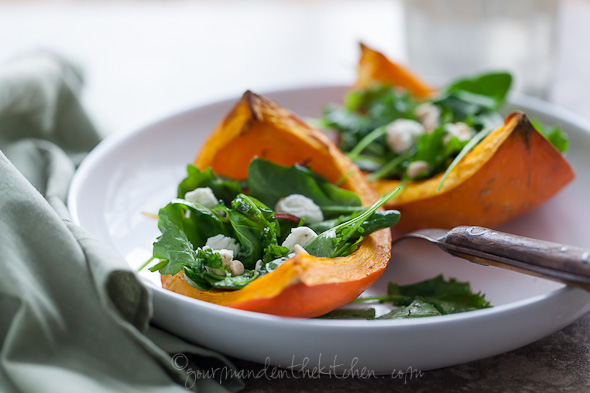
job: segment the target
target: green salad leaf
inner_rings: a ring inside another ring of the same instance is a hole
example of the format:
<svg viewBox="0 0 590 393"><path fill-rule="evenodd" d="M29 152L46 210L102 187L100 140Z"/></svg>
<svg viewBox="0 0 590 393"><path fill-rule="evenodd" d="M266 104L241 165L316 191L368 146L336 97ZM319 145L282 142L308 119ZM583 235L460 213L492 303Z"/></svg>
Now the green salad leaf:
<svg viewBox="0 0 590 393"><path fill-rule="evenodd" d="M389 282L387 295L381 296L359 298L352 302L356 304L379 303L390 303L395 306L393 310L376 318L374 308L372 313L370 308L343 308L335 310L319 318L340 319L360 318L383 320L417 318L452 314L492 307L482 293L473 293L468 282L460 282L453 278L446 280L441 275L411 285L402 286Z"/></svg>
<svg viewBox="0 0 590 393"><path fill-rule="evenodd" d="M464 137L460 139L448 131L447 125L454 123L465 123L472 131L472 135L477 135L480 131L501 125L503 120L497 111L504 103L512 81L511 75L504 72L495 72L457 80L442 89L437 97L431 100L421 101L412 98L407 91L380 84L374 84L364 89L355 89L345 96L343 107L329 106L325 108L322 122L325 127L339 131L339 146L361 169L371 172L369 180L385 179L416 180L428 178L445 171L453 161L455 157L463 151L469 139ZM422 104L430 104L438 114L434 129L430 128L419 137L416 143L403 152L395 152L388 142L388 126L394 121L400 119L422 121L416 110ZM421 161L428 163L428 169L420 173L409 176L407 171L411 163Z"/></svg>
<svg viewBox="0 0 590 393"><path fill-rule="evenodd" d="M402 187L398 187L388 194L382 197L370 207L360 214L338 225L323 232L304 248L310 254L319 257L327 257L331 258L349 255L356 249L363 237L367 232L363 225L378 209L402 190ZM399 211L396 216L395 214L382 216L382 223L385 225L390 222L397 222L399 219Z"/></svg>
<svg viewBox="0 0 590 393"><path fill-rule="evenodd" d="M211 168L201 171L195 166L190 163L187 167L187 175L181 182L178 187L177 196L179 198L184 198L186 193L197 188L205 187L209 187L218 198L224 201L232 201L238 194L242 193L242 187L239 182L229 179L224 178L213 173Z"/></svg>
<svg viewBox="0 0 590 393"><path fill-rule="evenodd" d="M489 110L496 111L503 105L512 84L512 77L509 73L503 72L497 72L495 73L488 73L473 77L456 80L446 87L443 91L441 101L449 97L453 97L469 106L477 106L479 107L475 112L467 111L475 114Z"/></svg>
<svg viewBox="0 0 590 393"><path fill-rule="evenodd" d="M423 301L431 304L443 315L475 310L491 306L481 293L476 294L471 291L470 284L466 282L460 282L453 278L446 281L441 274L437 277L418 283L405 286L399 286L392 283L388 284L388 296L403 296L403 299L399 299L394 302L397 305L406 306L418 298L422 299Z"/></svg>
<svg viewBox="0 0 590 393"><path fill-rule="evenodd" d="M229 235L229 228L226 221L211 210L184 200L175 199L159 211L158 227L162 235L155 241L153 249L153 256L161 260L159 264L149 270L154 271L158 270L162 274L174 275L180 271L184 265L190 265L195 263L196 259L194 252L196 248L204 246L208 238L221 234Z"/></svg>
<svg viewBox="0 0 590 393"><path fill-rule="evenodd" d="M361 225L364 230L363 235L366 236L380 229L394 226L399 221L400 217L399 211L393 210L387 210L385 211L376 211L367 219ZM310 224L309 227L317 233L322 233L343 223L353 218L354 214L349 216L342 216L338 218L326 220L315 224Z"/></svg>
<svg viewBox="0 0 590 393"><path fill-rule="evenodd" d="M292 229L305 224L305 217L300 218L284 213L276 213L268 206L275 206L278 200L293 194L305 195L324 211L325 220L310 226L320 235L311 244L311 253L327 257L343 256L353 252L365 236L377 230L390 227L399 221L399 211L376 212L377 208L387 201L384 197L375 205L365 208L356 194L338 187L302 165L286 167L261 159L253 159L250 165L246 187L233 180L219 177L210 170L201 171L190 164L187 168L187 176L179 185L179 195L184 195L194 187L210 187L220 203L210 208L182 199L175 199L159 211L158 224L161 234L153 244L153 258L160 261L148 270L171 276L182 271L188 283L199 290L224 289L240 289L260 276L271 272L290 256L290 249L282 245ZM242 189L247 189L250 195L243 194Z"/></svg>
<svg viewBox="0 0 590 393"><path fill-rule="evenodd" d="M553 127L549 129L545 128L542 123L535 119L531 119L531 122L536 129L542 134L563 154L567 153L569 146L569 142L567 134L559 127Z"/></svg>
<svg viewBox="0 0 590 393"><path fill-rule="evenodd" d="M333 217L343 212L350 212L350 207L356 207L361 209L352 209L352 211L363 210L360 198L352 192L338 187L332 184L325 178L316 174L306 167L299 165L288 167L279 165L267 160L256 158L249 164L247 185L250 195L258 199L268 206L274 207L280 199L293 194L299 194L307 197L321 208L325 216Z"/></svg>
<svg viewBox="0 0 590 393"><path fill-rule="evenodd" d="M315 318L322 319L375 319L375 310L372 308L365 308L361 309L337 309Z"/></svg>
<svg viewBox="0 0 590 393"><path fill-rule="evenodd" d="M415 298L409 305L400 307L392 311L377 318L381 320L388 319L398 319L417 318L435 316L442 315L440 311L432 304L427 302L419 298Z"/></svg>
<svg viewBox="0 0 590 393"><path fill-rule="evenodd" d="M280 227L276 219L272 210L253 198L240 193L231 203L231 209L225 209L230 223L233 228L235 237L240 244L240 251L237 256L247 269L254 269L256 263L261 257L265 260L269 260L268 253L273 256L281 257L287 255L288 249L282 247L278 248L278 235L280 235Z"/></svg>

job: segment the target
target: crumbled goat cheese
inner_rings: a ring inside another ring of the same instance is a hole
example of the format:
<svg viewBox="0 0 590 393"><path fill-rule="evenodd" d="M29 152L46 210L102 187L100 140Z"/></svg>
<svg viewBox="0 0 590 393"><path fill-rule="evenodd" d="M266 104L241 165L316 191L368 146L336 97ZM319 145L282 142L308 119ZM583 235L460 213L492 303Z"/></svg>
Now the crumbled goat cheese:
<svg viewBox="0 0 590 393"><path fill-rule="evenodd" d="M279 200L274 211L291 214L299 218L305 217L305 221L311 224L320 222L324 220L323 214L319 206L312 201L311 199L299 194L293 194Z"/></svg>
<svg viewBox="0 0 590 393"><path fill-rule="evenodd" d="M260 271L262 268L263 261L262 260L258 260L255 265L255 270Z"/></svg>
<svg viewBox="0 0 590 393"><path fill-rule="evenodd" d="M421 134L426 133L423 125L413 120L403 119L398 119L389 124L386 128L387 135L386 136L387 143L394 152L399 154L407 151L414 145L416 144Z"/></svg>
<svg viewBox="0 0 590 393"><path fill-rule="evenodd" d="M206 245L214 250L220 250L224 249L233 251L233 254L236 255L239 253L240 247L239 243L235 239L220 234L207 239Z"/></svg>
<svg viewBox="0 0 590 393"><path fill-rule="evenodd" d="M201 205L210 209L218 204L218 201L211 188L207 187L203 187L201 188L196 188L195 190L187 192L185 195L185 199L190 202Z"/></svg>
<svg viewBox="0 0 590 393"><path fill-rule="evenodd" d="M310 243L316 238L317 238L317 234L311 229L305 226L301 226L292 229L290 233L282 244L282 246L288 248L292 253L294 250L294 246L297 245L304 247Z"/></svg>
<svg viewBox="0 0 590 393"><path fill-rule="evenodd" d="M429 164L425 161L415 161L410 163L407 169L407 173L409 178L412 179L416 178L421 172L426 171L429 169Z"/></svg>
<svg viewBox="0 0 590 393"><path fill-rule="evenodd" d="M420 105L416 108L415 113L417 118L423 125L427 133L432 133L440 123L440 119L441 111L439 107L428 102Z"/></svg>
<svg viewBox="0 0 590 393"><path fill-rule="evenodd" d="M473 135L471 128L466 124L462 122L458 122L456 123L450 123L445 126L445 130L447 133L443 139L443 143L446 145L453 136L458 138L458 140L462 142L471 139Z"/></svg>

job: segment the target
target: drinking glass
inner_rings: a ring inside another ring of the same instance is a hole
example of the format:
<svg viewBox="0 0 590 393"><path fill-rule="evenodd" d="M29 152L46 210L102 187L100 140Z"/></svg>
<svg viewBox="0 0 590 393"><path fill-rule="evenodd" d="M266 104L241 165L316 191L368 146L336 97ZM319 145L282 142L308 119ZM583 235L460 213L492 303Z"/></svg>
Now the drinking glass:
<svg viewBox="0 0 590 393"><path fill-rule="evenodd" d="M418 74L435 86L440 86L457 77L466 76L486 71L505 70L511 72L514 78L514 89L530 95L546 98L550 87L555 55L556 28L558 17L559 0L402 0L404 5L409 66Z"/></svg>

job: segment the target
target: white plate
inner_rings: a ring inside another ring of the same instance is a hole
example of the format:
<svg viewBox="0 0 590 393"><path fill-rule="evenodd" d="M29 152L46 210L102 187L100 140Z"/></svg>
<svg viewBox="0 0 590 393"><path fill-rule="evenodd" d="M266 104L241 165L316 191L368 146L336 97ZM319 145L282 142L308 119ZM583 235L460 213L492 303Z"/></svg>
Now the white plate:
<svg viewBox="0 0 590 393"><path fill-rule="evenodd" d="M421 319L388 321L314 320L277 317L218 306L162 290L157 273L141 273L153 285L154 313L153 323L188 340L239 358L295 369L319 367L325 372L360 372L364 366L369 373L386 374L410 368L423 370L447 366L495 355L530 343L566 326L590 309L590 295L582 290L567 288L559 284L495 268L479 266L447 255L425 242L409 241L394 247L391 263L385 273L367 292L373 294L384 293L388 281L405 284L429 278L439 274L470 282L474 290L484 292L495 307L466 313ZM113 247L135 268L151 256L151 245L158 233L156 220L144 217L140 212L156 212L175 196L177 184L184 176L186 164L192 161L206 137L238 98L180 112L130 133L109 138L90 153L77 172L69 192L69 207L74 221ZM515 106L546 123L561 125L570 136L571 151L568 157L577 174L576 180L538 210L501 228L508 232L585 247L590 246L590 210L587 205L590 192L590 157L590 127L581 120L544 102L522 97L511 100ZM314 87L279 91L267 94L280 104L304 116L318 116L325 102L340 102L345 87Z"/></svg>

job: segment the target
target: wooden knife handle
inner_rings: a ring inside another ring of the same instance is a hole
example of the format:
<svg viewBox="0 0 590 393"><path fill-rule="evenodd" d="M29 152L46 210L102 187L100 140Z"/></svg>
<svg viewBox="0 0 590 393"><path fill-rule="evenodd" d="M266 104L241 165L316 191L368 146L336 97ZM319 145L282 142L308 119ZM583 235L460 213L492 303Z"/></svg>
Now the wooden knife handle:
<svg viewBox="0 0 590 393"><path fill-rule="evenodd" d="M481 263L486 263L487 260L495 262L490 264L499 265L508 263L514 270L523 271L570 284L590 289L590 251L581 248L509 234L482 227L472 226L462 226L451 229L446 236L444 243L450 245L448 251L454 254L473 255L477 257L475 261Z"/></svg>

